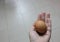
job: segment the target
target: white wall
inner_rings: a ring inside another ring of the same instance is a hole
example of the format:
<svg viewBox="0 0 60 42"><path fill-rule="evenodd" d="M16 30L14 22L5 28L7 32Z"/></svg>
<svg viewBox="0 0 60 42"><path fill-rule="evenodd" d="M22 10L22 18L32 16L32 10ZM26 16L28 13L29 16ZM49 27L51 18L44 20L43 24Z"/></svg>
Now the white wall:
<svg viewBox="0 0 60 42"><path fill-rule="evenodd" d="M52 33L51 42L59 42L60 40L60 36L59 38L60 32L60 22L59 24L60 18L59 20L60 16L60 0L14 0L16 1L12 0L14 1L10 0L6 0L5 3L6 4L0 4L0 42L29 42L29 30L33 24L33 23L36 19L39 13L44 12L50 12L51 13L52 25Z"/></svg>

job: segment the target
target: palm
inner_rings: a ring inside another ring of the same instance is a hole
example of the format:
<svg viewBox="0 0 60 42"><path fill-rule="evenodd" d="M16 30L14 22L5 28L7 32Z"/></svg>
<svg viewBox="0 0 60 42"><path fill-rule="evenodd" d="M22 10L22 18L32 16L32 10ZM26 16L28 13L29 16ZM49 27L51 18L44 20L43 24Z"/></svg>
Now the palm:
<svg viewBox="0 0 60 42"><path fill-rule="evenodd" d="M41 15L37 18L40 19L44 20L47 26L47 30L46 34L42 36L38 35L36 31L34 30L34 26L31 28L30 33L30 41L33 42L48 42L51 36L51 25L50 14L42 13L43 14L39 14Z"/></svg>

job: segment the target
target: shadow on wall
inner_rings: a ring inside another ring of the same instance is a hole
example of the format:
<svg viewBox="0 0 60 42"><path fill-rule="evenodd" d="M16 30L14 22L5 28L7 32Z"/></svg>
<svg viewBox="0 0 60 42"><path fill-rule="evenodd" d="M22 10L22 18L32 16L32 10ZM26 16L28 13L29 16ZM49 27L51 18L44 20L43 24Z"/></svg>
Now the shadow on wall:
<svg viewBox="0 0 60 42"><path fill-rule="evenodd" d="M17 4L16 5L16 1L14 0L0 0L0 6L1 4L0 8L1 6L6 8L9 9L15 9Z"/></svg>

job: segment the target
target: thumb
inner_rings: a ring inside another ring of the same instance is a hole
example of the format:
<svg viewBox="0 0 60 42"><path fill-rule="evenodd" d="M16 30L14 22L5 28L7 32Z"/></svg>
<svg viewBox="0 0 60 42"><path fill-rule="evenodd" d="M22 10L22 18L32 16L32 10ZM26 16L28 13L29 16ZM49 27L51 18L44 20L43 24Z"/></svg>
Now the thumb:
<svg viewBox="0 0 60 42"><path fill-rule="evenodd" d="M34 25L30 30L30 34L29 32L30 38L31 38L35 40L38 39L39 35L37 33L34 29Z"/></svg>

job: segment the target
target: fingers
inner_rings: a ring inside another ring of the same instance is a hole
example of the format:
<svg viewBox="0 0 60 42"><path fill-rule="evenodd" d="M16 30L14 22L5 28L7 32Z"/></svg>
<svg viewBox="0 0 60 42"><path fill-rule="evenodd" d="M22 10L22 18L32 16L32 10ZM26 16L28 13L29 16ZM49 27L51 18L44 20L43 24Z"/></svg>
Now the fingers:
<svg viewBox="0 0 60 42"><path fill-rule="evenodd" d="M51 23L50 14L46 14L46 18L45 21L47 26L47 30L51 32Z"/></svg>
<svg viewBox="0 0 60 42"><path fill-rule="evenodd" d="M43 14L39 14L38 19L38 20L42 20L45 21L45 22L47 26L47 30L46 35L50 36L51 34L51 23L50 14L42 13ZM34 26L33 26L30 31L30 36L32 36L34 38L40 37L34 29Z"/></svg>
<svg viewBox="0 0 60 42"><path fill-rule="evenodd" d="M40 15L39 13L38 19L41 20L45 21L45 17L46 13L41 13Z"/></svg>
<svg viewBox="0 0 60 42"><path fill-rule="evenodd" d="M47 30L46 35L51 35L51 26L52 24L51 23L50 14L46 14L46 17L45 22L47 26Z"/></svg>
<svg viewBox="0 0 60 42"><path fill-rule="evenodd" d="M47 13L41 13L40 15L39 13L38 20L41 20L45 21L46 24L48 28L47 27L48 31L52 32L51 31L51 24L50 13L46 14Z"/></svg>
<svg viewBox="0 0 60 42"><path fill-rule="evenodd" d="M52 26L51 22L50 15L49 12L47 15L46 13L45 22L47 26L47 31L45 35L45 37L49 39L51 36L51 24Z"/></svg>
<svg viewBox="0 0 60 42"><path fill-rule="evenodd" d="M47 16L47 18L50 18L50 13L48 13Z"/></svg>

